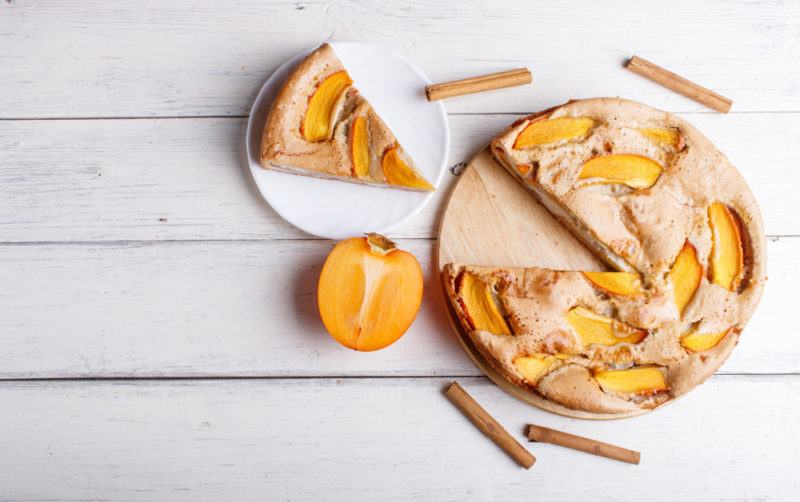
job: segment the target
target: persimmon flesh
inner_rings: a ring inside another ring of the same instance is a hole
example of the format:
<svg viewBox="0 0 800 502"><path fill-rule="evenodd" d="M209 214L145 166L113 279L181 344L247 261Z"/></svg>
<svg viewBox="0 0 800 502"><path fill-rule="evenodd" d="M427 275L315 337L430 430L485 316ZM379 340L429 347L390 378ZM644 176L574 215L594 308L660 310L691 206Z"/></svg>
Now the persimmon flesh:
<svg viewBox="0 0 800 502"><path fill-rule="evenodd" d="M352 83L352 78L343 70L327 76L317 87L309 100L308 107L302 123L301 131L305 140L312 142L320 142L331 138L337 109L340 109L341 98Z"/></svg>
<svg viewBox="0 0 800 502"><path fill-rule="evenodd" d="M578 179L592 179L595 183L606 184L623 184L634 189L646 189L652 187L660 176L663 170L660 164L654 160L640 155L620 154L613 154L593 158L586 162L578 175Z"/></svg>
<svg viewBox="0 0 800 502"><path fill-rule="evenodd" d="M685 141L679 130L675 128L643 128L637 130L658 145L661 145L670 147L677 151L684 149Z"/></svg>
<svg viewBox="0 0 800 502"><path fill-rule="evenodd" d="M669 391L669 386L661 369L654 366L644 366L618 370L603 370L595 371L594 375L603 391L607 392L609 391L626 394L634 394L644 396L648 396L657 394L661 392Z"/></svg>
<svg viewBox="0 0 800 502"><path fill-rule="evenodd" d="M359 178L369 176L370 160L369 141L366 115L358 115L353 121L351 127L351 135L350 144L352 163L352 175Z"/></svg>
<svg viewBox="0 0 800 502"><path fill-rule="evenodd" d="M638 274L630 272L583 272L583 275L595 286L611 294L630 297L639 296L643 294L641 281Z"/></svg>
<svg viewBox="0 0 800 502"><path fill-rule="evenodd" d="M719 202L713 202L708 209L709 224L712 232L712 253L709 260L711 269L711 281L731 291L736 291L739 286L744 268L744 257L741 232L735 216L727 206Z"/></svg>
<svg viewBox="0 0 800 502"><path fill-rule="evenodd" d="M378 234L369 234L365 237L347 239L337 244L327 258L322 270L318 286L318 306L323 323L332 337L344 346L361 351L371 351L383 348L393 343L405 333L415 318L421 304L423 289L423 277L420 265L412 254L398 249L392 241Z"/></svg>
<svg viewBox="0 0 800 502"><path fill-rule="evenodd" d="M698 260L696 250L692 244L687 240L684 244L669 272L669 276L673 284L674 298L678 311L681 316L700 285L702 279L703 271L702 266Z"/></svg>
<svg viewBox="0 0 800 502"><path fill-rule="evenodd" d="M429 191L433 191L434 187L426 180L414 171L414 169L404 162L400 154L400 148L395 146L385 152L382 162L382 168L387 181L391 184Z"/></svg>
<svg viewBox="0 0 800 502"><path fill-rule="evenodd" d="M529 123L520 133L517 137L513 146L514 149L519 150L561 141L569 141L585 137L595 125L595 121L587 117L560 117L555 119L545 120L535 120Z"/></svg>
<svg viewBox="0 0 800 502"><path fill-rule="evenodd" d="M722 340L731 330L730 328L726 330L714 333L690 333L681 337L680 342L683 347L692 352L700 352L709 350L717 346Z"/></svg>
<svg viewBox="0 0 800 502"><path fill-rule="evenodd" d="M611 346L621 343L637 344L643 340L649 333L645 330L637 328L611 318L600 315L585 308L579 306L571 308L566 314L566 319L579 336L584 345L600 345Z"/></svg>

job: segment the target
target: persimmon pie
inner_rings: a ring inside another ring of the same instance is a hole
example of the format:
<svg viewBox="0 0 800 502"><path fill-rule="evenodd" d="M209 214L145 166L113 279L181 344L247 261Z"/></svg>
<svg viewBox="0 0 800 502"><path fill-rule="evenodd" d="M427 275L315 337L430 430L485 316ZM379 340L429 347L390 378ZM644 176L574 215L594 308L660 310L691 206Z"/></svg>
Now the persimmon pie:
<svg viewBox="0 0 800 502"><path fill-rule="evenodd" d="M413 161L372 107L354 86L351 78L330 45L324 44L309 55L293 70L273 103L263 132L261 148L261 165L265 168L299 174L366 184L422 191L432 191L433 187L415 168Z"/></svg>
<svg viewBox="0 0 800 502"><path fill-rule="evenodd" d="M729 355L758 302L765 283L765 242L759 210L749 188L732 164L694 127L672 114L622 99L592 99L572 102L519 120L490 143L495 159L590 250L612 268L611 272L563 271L534 268L503 268L449 263L443 270L444 285L458 318L479 351L507 379L569 409L598 414L627 414L654 408L685 393L714 373Z"/></svg>

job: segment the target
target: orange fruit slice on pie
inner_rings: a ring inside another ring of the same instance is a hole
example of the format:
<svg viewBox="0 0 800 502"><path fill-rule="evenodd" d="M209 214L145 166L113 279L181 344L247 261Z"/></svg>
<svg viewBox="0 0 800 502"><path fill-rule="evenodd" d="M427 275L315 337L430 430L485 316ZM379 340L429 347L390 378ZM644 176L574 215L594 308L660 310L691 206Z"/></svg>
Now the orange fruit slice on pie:
<svg viewBox="0 0 800 502"><path fill-rule="evenodd" d="M413 160L367 100L356 89L353 81L329 44L323 44L293 70L273 104L266 122L262 138L260 163L264 168L305 175L371 185L398 188L417 191L433 191L434 187L418 171Z"/></svg>

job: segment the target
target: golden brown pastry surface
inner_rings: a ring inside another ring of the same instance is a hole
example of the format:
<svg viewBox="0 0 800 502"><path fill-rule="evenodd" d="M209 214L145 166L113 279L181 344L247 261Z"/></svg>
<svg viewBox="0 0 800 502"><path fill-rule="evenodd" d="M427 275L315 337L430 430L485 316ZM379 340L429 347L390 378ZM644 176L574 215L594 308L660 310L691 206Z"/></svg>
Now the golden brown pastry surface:
<svg viewBox="0 0 800 502"><path fill-rule="evenodd" d="M442 273L446 291L463 326L486 359L510 380L564 406L594 413L624 413L659 406L704 381L725 361L760 299L766 277L765 243L759 210L749 188L731 163L694 127L674 115L630 101L610 98L575 101L519 120L492 142L491 150L499 162L610 268L625 274L592 276L579 272L448 264ZM500 320L486 305L493 306L507 324L506 334L496 333Z"/></svg>

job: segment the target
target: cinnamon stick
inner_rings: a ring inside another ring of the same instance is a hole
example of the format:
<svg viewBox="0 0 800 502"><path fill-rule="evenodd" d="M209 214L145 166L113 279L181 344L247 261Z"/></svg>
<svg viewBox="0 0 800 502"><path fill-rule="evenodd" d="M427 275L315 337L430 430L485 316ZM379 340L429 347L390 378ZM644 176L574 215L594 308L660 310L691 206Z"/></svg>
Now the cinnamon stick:
<svg viewBox="0 0 800 502"><path fill-rule="evenodd" d="M639 452L591 439L563 432L548 428L530 424L528 427L528 437L530 441L549 443L624 462L635 464L639 464L640 458Z"/></svg>
<svg viewBox="0 0 800 502"><path fill-rule="evenodd" d="M453 382L444 393L469 419L477 428L493 441L519 464L527 470L536 462L536 458L520 444L462 388L457 382Z"/></svg>
<svg viewBox="0 0 800 502"><path fill-rule="evenodd" d="M425 87L426 96L429 101L433 101L451 97L497 89L527 84L532 82L532 76L530 71L526 67L512 70L443 83L429 85Z"/></svg>
<svg viewBox="0 0 800 502"><path fill-rule="evenodd" d="M627 69L678 93L683 95L708 107L722 113L728 113L731 107L733 102L729 99L690 81L680 76L637 56L633 56L626 64Z"/></svg>

